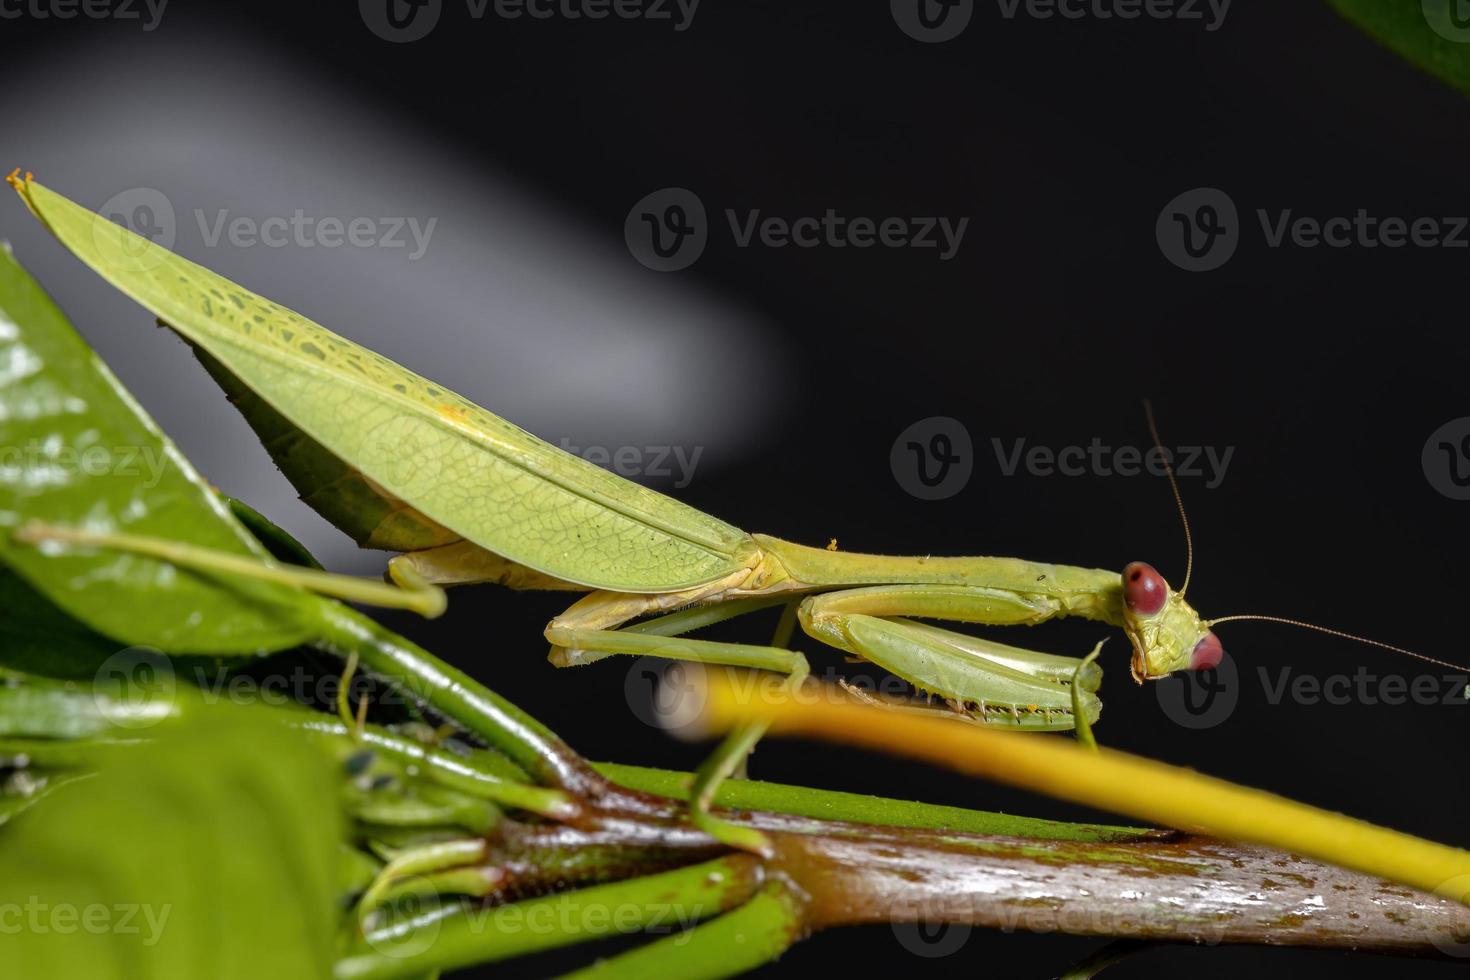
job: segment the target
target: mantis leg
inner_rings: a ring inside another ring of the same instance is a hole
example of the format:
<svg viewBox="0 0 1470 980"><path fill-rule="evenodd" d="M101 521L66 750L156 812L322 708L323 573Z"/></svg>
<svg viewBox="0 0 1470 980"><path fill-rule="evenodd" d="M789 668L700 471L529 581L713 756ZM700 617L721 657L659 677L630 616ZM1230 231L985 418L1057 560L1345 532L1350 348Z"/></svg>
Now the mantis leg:
<svg viewBox="0 0 1470 980"><path fill-rule="evenodd" d="M711 815L709 809L721 784L743 764L769 726L769 722L756 722L741 727L731 732L697 770L691 788L691 813L695 824L725 842L769 856L770 844L765 835L752 829L734 826ZM789 645L797 620L796 602L787 602L772 640L772 648L783 649ZM810 671L805 658L793 652L795 660L786 685L789 691L798 689Z"/></svg>
<svg viewBox="0 0 1470 980"><path fill-rule="evenodd" d="M585 587L564 581L501 557L467 541L462 540L447 545L398 555L388 561L388 577L401 587L408 588L413 583L424 582L440 585L452 585L476 583L493 583L519 590L553 590L586 591Z"/></svg>
<svg viewBox="0 0 1470 980"><path fill-rule="evenodd" d="M915 615L996 625L1035 622L1034 611L1022 597L987 589L952 586L897 585L841 590L804 599L798 612L803 630L826 644L879 665L924 692L942 696L953 710L975 722L1029 730L1066 731L1095 722L1101 706L1095 694L1102 674L1093 662L1035 652L935 627L906 618Z"/></svg>
<svg viewBox="0 0 1470 980"><path fill-rule="evenodd" d="M586 663L604 656L618 654L662 657L696 662L769 670L786 674L788 690L799 686L810 672L804 655L785 648L794 632L797 619L795 600L760 598L689 609L620 630L575 628L551 624L545 635L554 644L553 663ZM768 854L771 846L765 835L751 828L734 825L708 812L719 786L743 762L767 728L765 722L743 726L729 734L696 772L691 789L691 819L696 826L728 845L760 854ZM686 639L678 634L785 600L785 608L769 647ZM569 650L578 652L576 661L558 661L557 653Z"/></svg>

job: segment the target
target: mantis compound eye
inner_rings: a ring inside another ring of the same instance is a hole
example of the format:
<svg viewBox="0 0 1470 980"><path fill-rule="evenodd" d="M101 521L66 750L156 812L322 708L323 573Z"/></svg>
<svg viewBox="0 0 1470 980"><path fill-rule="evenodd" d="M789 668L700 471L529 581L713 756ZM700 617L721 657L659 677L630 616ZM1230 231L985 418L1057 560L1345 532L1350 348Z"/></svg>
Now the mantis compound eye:
<svg viewBox="0 0 1470 980"><path fill-rule="evenodd" d="M1151 565L1141 562L1131 562L1123 571L1124 598L1129 610L1137 614L1148 616L1154 615L1162 609L1168 596L1168 586L1164 579Z"/></svg>
<svg viewBox="0 0 1470 980"><path fill-rule="evenodd" d="M1207 632L1196 644L1191 656L1191 669L1198 671L1211 669L1217 666L1221 662L1224 653L1222 644L1213 632Z"/></svg>

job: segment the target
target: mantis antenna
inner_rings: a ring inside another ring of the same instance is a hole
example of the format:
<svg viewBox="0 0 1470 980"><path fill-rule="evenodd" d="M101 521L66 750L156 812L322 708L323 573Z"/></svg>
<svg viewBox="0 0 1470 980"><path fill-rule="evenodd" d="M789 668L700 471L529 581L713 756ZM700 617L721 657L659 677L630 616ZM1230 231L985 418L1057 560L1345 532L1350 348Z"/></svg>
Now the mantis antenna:
<svg viewBox="0 0 1470 980"><path fill-rule="evenodd" d="M1204 626L1211 628L1222 623L1241 621L1261 621L1293 626L1360 643L1403 655L1437 666L1470 673L1470 667L1436 658L1405 648L1344 631L1286 617L1260 614L1239 614L1204 621ZM1145 399L1144 406L1147 422L1155 447L1159 451L1182 524L1186 543L1186 569L1183 582L1178 594L1182 597L1187 590L1192 573L1194 554L1192 535L1179 486L1169 455L1162 445L1150 399ZM1470 698L1470 686L1466 695Z"/></svg>
<svg viewBox="0 0 1470 980"><path fill-rule="evenodd" d="M1470 673L1470 669L1460 664L1439 659L1411 650L1362 636L1308 622L1278 616L1257 614L1243 614L1222 617L1206 621L1205 625L1211 628L1218 624L1239 621L1263 621L1293 626L1364 644L1407 656L1430 664Z"/></svg>
<svg viewBox="0 0 1470 980"><path fill-rule="evenodd" d="M1178 483L1169 454L1162 445L1150 399L1144 399L1144 406L1147 422L1154 445L1160 454L1181 521L1186 545L1186 568L1181 588L1177 591L1180 598L1185 595L1191 579L1194 557L1194 550L1190 526Z"/></svg>

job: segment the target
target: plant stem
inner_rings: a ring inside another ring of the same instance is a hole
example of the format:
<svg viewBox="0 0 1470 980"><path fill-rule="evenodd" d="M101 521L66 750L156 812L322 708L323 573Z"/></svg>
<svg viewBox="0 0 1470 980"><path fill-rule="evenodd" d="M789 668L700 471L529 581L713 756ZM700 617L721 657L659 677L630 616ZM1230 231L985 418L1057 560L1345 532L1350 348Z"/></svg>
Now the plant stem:
<svg viewBox="0 0 1470 980"><path fill-rule="evenodd" d="M739 975L774 960L802 936L802 904L787 886L772 882L742 907L687 931L661 939L566 975L559 980L644 980L655 977L667 980L712 980Z"/></svg>
<svg viewBox="0 0 1470 980"><path fill-rule="evenodd" d="M540 782L584 795L600 793L606 783L568 745L537 720L454 667L348 607L323 602L321 644L342 657L356 651L363 667L388 681L404 693L459 724L503 752Z"/></svg>
<svg viewBox="0 0 1470 980"><path fill-rule="evenodd" d="M944 922L1002 929L1189 943L1243 943L1361 950L1414 955L1464 955L1470 934L1470 908L1383 880L1272 849L1181 835L1174 841L1120 844L1028 840L905 831L886 841L878 835L855 840L825 833L775 835L778 853L771 870L783 872L811 897L808 924L812 929L867 923Z"/></svg>
<svg viewBox="0 0 1470 980"><path fill-rule="evenodd" d="M745 903L761 884L761 870L753 858L734 855L677 870L487 909L457 906L447 913L439 910L369 933L335 966L334 980L392 980L490 962L603 937L658 928L676 928Z"/></svg>
<svg viewBox="0 0 1470 980"><path fill-rule="evenodd" d="M371 725L358 732L341 721L325 715L314 714L293 723L296 728L334 737L351 738L402 763L422 766L437 783L477 798L490 800L505 807L526 810L554 820L569 820L581 811L578 803L564 791L526 784L490 771L470 760Z"/></svg>
<svg viewBox="0 0 1470 980"><path fill-rule="evenodd" d="M717 806L879 826L956 831L1038 839L1115 842L1171 839L1174 832L1121 826L1073 823L843 792L751 780L730 779L721 785L714 800ZM691 773L614 763L592 763L597 770L621 786L685 802L690 798Z"/></svg>

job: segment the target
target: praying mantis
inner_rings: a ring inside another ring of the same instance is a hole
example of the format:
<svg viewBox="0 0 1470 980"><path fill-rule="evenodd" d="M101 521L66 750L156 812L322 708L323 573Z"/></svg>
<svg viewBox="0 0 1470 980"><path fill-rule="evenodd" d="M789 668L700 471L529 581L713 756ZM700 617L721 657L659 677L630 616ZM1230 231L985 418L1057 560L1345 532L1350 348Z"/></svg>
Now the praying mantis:
<svg viewBox="0 0 1470 980"><path fill-rule="evenodd" d="M252 570L248 561L129 536L124 530L29 527L29 542L139 550L206 573L271 575L326 594L438 612L444 604L439 586L477 583L586 593L545 628L552 663L565 668L617 655L649 656L777 671L797 685L810 673L806 657L789 647L795 628L841 652L872 662L944 703L915 702L902 710L942 712L968 722L1028 731L1075 731L1087 741L1100 711L1098 647L1085 659L1029 650L935 626L918 619L991 626L1029 625L1074 616L1121 628L1131 644L1131 672L1138 682L1218 665L1224 652L1213 625L1235 619L1265 619L1322 629L1278 617L1235 616L1205 621L1186 600L1193 549L1177 591L1153 566L1137 561L1118 571L995 557L895 557L842 552L749 533L557 448L449 390L86 209L18 172L8 178L32 212L77 257L183 337L248 420L305 501L363 546L396 551L386 571L396 587L275 564ZM741 763L763 731L756 725L731 734L696 775L695 821L723 841L758 850L759 839L706 813L716 787ZM687 638L694 629L776 605L783 611L771 644L751 645Z"/></svg>

